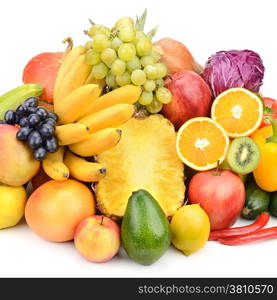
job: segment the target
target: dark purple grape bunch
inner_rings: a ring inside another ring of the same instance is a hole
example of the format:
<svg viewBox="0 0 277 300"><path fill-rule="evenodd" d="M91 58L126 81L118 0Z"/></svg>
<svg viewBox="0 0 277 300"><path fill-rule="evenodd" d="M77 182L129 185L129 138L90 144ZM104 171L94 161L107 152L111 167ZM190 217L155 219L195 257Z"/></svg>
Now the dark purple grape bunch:
<svg viewBox="0 0 277 300"><path fill-rule="evenodd" d="M32 149L34 154L34 158L39 161L43 160L48 152L52 153L58 151L58 143L57 138L54 136L56 123L58 120L58 116L54 113L47 111L44 107L38 106L38 98L34 97L31 97L26 99L24 103L18 106L16 110L9 110L5 113L4 122L11 125L18 125L21 127L17 133L16 138L21 141L27 142L28 146Z"/></svg>

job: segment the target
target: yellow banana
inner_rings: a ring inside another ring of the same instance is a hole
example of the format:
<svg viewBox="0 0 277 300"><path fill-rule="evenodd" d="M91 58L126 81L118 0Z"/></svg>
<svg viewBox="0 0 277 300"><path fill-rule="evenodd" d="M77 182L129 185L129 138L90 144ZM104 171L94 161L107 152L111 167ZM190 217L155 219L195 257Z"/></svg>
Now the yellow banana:
<svg viewBox="0 0 277 300"><path fill-rule="evenodd" d="M70 174L68 167L64 164L63 159L64 151L64 147L59 147L58 151L54 153L48 153L42 163L42 166L44 171L48 176L57 181L63 181L68 179Z"/></svg>
<svg viewBox="0 0 277 300"><path fill-rule="evenodd" d="M81 86L84 85L90 73L92 67L85 63L85 55L83 54L81 55L80 55L67 72L61 81L60 86L57 91L56 93L56 97L54 99L54 104L56 104L60 101L65 97L69 95L72 91Z"/></svg>
<svg viewBox="0 0 277 300"><path fill-rule="evenodd" d="M106 173L106 169L99 163L95 162L89 162L84 159L79 157L75 155L69 151L67 151L65 155L65 163L69 169L70 171L71 176L78 180L86 182L94 182L98 181L104 177Z"/></svg>
<svg viewBox="0 0 277 300"><path fill-rule="evenodd" d="M133 105L129 104L118 104L113 106L99 111L100 112L93 113L85 117L78 120L78 123L84 124L90 128L90 133L94 132L107 128L113 127L117 127L121 125L130 119L134 113L135 110Z"/></svg>
<svg viewBox="0 0 277 300"><path fill-rule="evenodd" d="M82 46L77 46L68 52L62 60L55 82L54 91L54 99L56 98L58 89L59 89L61 85L61 81L62 81L64 77L70 69L79 56L85 53L86 49Z"/></svg>
<svg viewBox="0 0 277 300"><path fill-rule="evenodd" d="M69 146L70 150L75 153L81 156L86 157L93 156L101 153L115 146L119 141L120 140L122 131L120 129L108 128L107 128L91 134L84 140L78 143L73 144Z"/></svg>
<svg viewBox="0 0 277 300"><path fill-rule="evenodd" d="M80 116L83 117L99 111L106 108L113 106L117 104L125 103L128 104L133 104L138 100L140 96L142 91L140 87L139 86L131 85L127 85L122 87L121 87L110 92L100 97L89 106L88 105L87 109L82 112Z"/></svg>
<svg viewBox="0 0 277 300"><path fill-rule="evenodd" d="M67 96L59 101L55 103L54 108L55 113L59 116L59 124L65 124L72 123L77 120L80 116L81 112L84 110L99 97L101 93L101 89L95 84L87 84L78 88L73 91Z"/></svg>
<svg viewBox="0 0 277 300"><path fill-rule="evenodd" d="M56 126L56 128L55 133L58 139L59 145L68 145L79 142L86 138L89 134L89 129L86 125L78 123L73 123L69 124Z"/></svg>

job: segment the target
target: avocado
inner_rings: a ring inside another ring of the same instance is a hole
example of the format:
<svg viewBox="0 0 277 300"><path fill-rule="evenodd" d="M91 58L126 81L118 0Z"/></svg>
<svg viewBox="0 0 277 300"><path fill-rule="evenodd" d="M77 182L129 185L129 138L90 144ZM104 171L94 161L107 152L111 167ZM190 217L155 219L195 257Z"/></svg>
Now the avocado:
<svg viewBox="0 0 277 300"><path fill-rule="evenodd" d="M145 265L149 265L155 262L163 255L170 245L171 241L171 237L169 223L163 211L156 200L152 196L150 193L144 190L138 190L130 196L122 223L121 230L122 240L123 246L130 258L139 263Z"/></svg>

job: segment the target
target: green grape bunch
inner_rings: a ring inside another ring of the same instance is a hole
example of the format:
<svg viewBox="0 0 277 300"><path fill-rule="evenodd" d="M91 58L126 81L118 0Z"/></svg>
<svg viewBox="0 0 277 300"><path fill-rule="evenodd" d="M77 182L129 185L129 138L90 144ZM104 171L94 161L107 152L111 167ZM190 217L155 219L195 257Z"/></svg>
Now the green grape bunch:
<svg viewBox="0 0 277 300"><path fill-rule="evenodd" d="M102 80L107 87L111 90L125 85L132 84L142 87L142 93L138 101L140 105L145 106L149 113L156 113L160 112L163 106L171 101L172 97L171 93L168 89L164 87L164 79L167 75L167 69L165 65L159 62L160 58L159 54L153 47L152 39L157 30L157 26L147 34L143 32L147 13L146 9L140 18L136 18L136 23L131 17L124 17L117 20L113 28L109 28L103 25L97 25L90 20L91 26L86 34L92 39L85 44L87 51L85 57L86 63L92 66L92 77L98 80Z"/></svg>

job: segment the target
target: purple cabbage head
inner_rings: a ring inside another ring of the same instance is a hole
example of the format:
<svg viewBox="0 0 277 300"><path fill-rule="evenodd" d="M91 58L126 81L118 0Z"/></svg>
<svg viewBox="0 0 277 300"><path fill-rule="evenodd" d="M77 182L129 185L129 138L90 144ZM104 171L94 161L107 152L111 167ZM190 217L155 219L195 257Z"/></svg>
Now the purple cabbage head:
<svg viewBox="0 0 277 300"><path fill-rule="evenodd" d="M211 89L214 97L215 97L222 92L230 88L238 87L245 88L253 92L258 93L263 82L264 72L265 69L262 61L260 57L256 52L249 50L232 50L230 51L221 51L216 53L209 58L202 74L203 78L207 82Z"/></svg>

